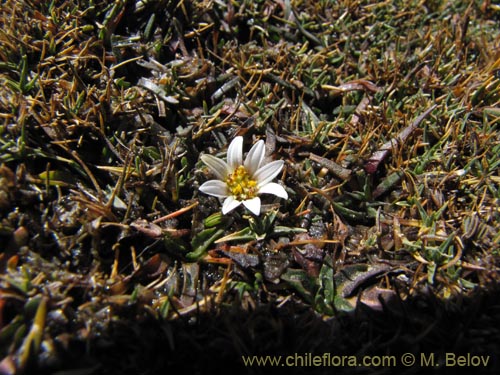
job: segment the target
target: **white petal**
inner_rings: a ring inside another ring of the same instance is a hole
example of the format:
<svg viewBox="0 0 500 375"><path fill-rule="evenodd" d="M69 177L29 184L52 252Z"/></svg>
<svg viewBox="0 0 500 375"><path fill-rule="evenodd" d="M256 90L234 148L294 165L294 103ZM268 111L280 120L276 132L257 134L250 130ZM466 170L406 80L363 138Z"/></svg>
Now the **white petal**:
<svg viewBox="0 0 500 375"><path fill-rule="evenodd" d="M259 188L259 194L272 194L279 197L284 199L288 199L288 195L284 188L284 187L277 183L271 183L268 183L263 186Z"/></svg>
<svg viewBox="0 0 500 375"><path fill-rule="evenodd" d="M208 154L201 155L201 159L209 168L216 176L217 178L221 180L225 180L227 176L228 172L228 166L226 162L218 158Z"/></svg>
<svg viewBox="0 0 500 375"><path fill-rule="evenodd" d="M263 166L256 171L253 177L257 181L259 188L263 186L269 182L277 176L283 168L284 162L283 160L277 160Z"/></svg>
<svg viewBox="0 0 500 375"><path fill-rule="evenodd" d="M227 155L227 163L232 172L239 166L243 164L242 156L243 138L244 137L238 136L231 142L228 148Z"/></svg>
<svg viewBox="0 0 500 375"><path fill-rule="evenodd" d="M222 198L224 198L228 196L227 187L227 185L223 182L219 180L209 180L202 184L199 188L200 191L206 194Z"/></svg>
<svg viewBox="0 0 500 375"><path fill-rule="evenodd" d="M242 202L237 200L232 196L230 196L226 198L223 204L222 210L222 214L226 214L228 213L240 205Z"/></svg>
<svg viewBox="0 0 500 375"><path fill-rule="evenodd" d="M243 201L243 205L250 211L254 214L258 216L260 214L261 202L260 198L258 197L254 197L256 198L251 198L253 199Z"/></svg>
<svg viewBox="0 0 500 375"><path fill-rule="evenodd" d="M249 174L252 175L258 170L264 158L265 154L265 144L263 140L259 140L256 144L254 144L247 155L245 159L244 165Z"/></svg>

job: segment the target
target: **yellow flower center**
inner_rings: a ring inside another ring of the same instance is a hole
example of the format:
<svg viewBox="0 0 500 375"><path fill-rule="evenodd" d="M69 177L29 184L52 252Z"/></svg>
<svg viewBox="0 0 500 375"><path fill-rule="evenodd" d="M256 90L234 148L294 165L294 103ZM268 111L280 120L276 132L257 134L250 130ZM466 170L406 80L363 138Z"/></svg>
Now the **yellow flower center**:
<svg viewBox="0 0 500 375"><path fill-rule="evenodd" d="M230 192L237 200L242 201L254 198L257 194L257 182L251 178L244 166L241 165L235 169L233 173L229 174L226 179L226 183Z"/></svg>

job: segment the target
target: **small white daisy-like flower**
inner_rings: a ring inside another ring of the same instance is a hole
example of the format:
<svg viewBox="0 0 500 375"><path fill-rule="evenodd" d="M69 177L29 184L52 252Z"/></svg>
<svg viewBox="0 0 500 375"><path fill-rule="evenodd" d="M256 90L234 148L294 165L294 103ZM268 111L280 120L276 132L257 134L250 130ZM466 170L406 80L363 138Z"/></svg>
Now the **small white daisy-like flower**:
<svg viewBox="0 0 500 375"><path fill-rule="evenodd" d="M227 153L227 162L223 160L208 154L201 155L201 159L209 168L218 179L210 180L202 184L199 189L203 193L224 199L221 213L226 214L242 204L255 215L260 215L261 204L259 194L272 194L284 199L288 199L288 194L280 184L271 182L281 171L284 164L283 160L272 161L264 164L265 148L264 141L260 140L252 147L243 162L243 137L238 136L230 143Z"/></svg>

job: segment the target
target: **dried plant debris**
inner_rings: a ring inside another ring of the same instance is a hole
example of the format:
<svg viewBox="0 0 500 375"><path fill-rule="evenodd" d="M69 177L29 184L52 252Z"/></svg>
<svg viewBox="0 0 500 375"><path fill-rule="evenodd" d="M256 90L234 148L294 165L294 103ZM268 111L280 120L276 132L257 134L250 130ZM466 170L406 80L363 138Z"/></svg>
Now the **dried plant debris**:
<svg viewBox="0 0 500 375"><path fill-rule="evenodd" d="M117 325L151 320L182 325L205 316L217 317L234 308L249 315L265 306L307 312L325 320L365 309L384 313L395 300L401 304L430 293L444 303L496 287L500 278L500 131L500 52L499 7L488 1L333 2L257 1L5 1L0 4L0 327L0 373L56 370L68 366L64 355L83 343L91 347ZM83 373L95 371L95 364L74 363Z"/></svg>

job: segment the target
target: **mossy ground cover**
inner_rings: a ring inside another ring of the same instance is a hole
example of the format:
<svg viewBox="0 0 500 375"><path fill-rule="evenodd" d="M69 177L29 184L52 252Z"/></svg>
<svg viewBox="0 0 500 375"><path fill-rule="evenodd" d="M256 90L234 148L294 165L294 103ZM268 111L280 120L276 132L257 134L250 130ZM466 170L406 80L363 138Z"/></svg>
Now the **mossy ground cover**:
<svg viewBox="0 0 500 375"><path fill-rule="evenodd" d="M490 1L178 1L15 1L6 0L0 4L0 348L2 373L73 371L77 373L159 373L173 368L199 372L243 364L241 355L310 353L332 353L356 356L432 352L441 363L445 352L490 354L491 364L481 373L494 372L499 366L499 282L500 114L500 7ZM268 159L286 162L278 182L287 190L288 200L262 195L262 214L256 217L241 207L223 216L219 199L200 193L198 187L213 177L199 157L207 153L224 159L229 144L237 136L244 136L244 150L263 138ZM336 372L391 373L396 368L337 368ZM438 365L433 371L456 371ZM412 373L428 369L407 368Z"/></svg>

